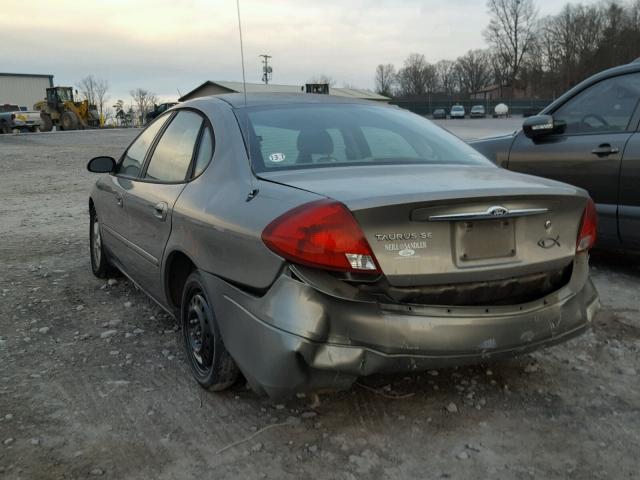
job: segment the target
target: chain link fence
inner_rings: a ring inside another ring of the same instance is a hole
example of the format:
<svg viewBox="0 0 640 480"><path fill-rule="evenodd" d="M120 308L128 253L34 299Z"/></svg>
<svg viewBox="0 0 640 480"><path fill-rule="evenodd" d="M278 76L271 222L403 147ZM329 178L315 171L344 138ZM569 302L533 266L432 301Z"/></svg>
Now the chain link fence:
<svg viewBox="0 0 640 480"><path fill-rule="evenodd" d="M463 105L468 116L471 109L474 105L483 105L488 116L492 116L496 105L503 103L509 107L509 115L515 115L528 116L535 115L553 101L550 99L517 99L513 100L505 99L493 100L489 101L468 99L464 100L440 100L418 99L394 99L389 103L394 104L418 114L423 115L432 115L433 111L437 109L444 109L448 115L453 105Z"/></svg>

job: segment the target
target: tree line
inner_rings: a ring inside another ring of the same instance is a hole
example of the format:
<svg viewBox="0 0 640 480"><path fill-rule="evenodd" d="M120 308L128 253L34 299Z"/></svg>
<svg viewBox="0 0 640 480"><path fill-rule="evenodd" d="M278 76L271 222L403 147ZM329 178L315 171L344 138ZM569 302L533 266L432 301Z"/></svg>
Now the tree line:
<svg viewBox="0 0 640 480"><path fill-rule="evenodd" d="M76 86L76 91L79 95L81 100L87 100L90 105L95 105L102 120L103 118L103 123L113 120L119 125L123 126L144 125L147 113L153 110L155 105L159 102L158 96L146 89L141 88L137 88L130 91L131 98L128 104L123 100L119 99L111 106L109 105L111 97L108 93L109 87L109 82L105 79L97 78L92 75L88 75L79 81Z"/></svg>
<svg viewBox="0 0 640 480"><path fill-rule="evenodd" d="M381 64L377 66L375 76L376 91L384 96L405 97L421 97L437 93L452 96L464 97L490 86L508 87L511 96L515 89L532 98L554 98L590 75L614 66L628 63L640 57L640 0L615 1L605 0L595 5L566 4L558 15L540 17L535 0L489 0L487 4L490 20L483 32L488 48L471 50L455 60L444 59L434 63L428 62L423 54L413 53L406 58L401 68L397 70L393 64Z"/></svg>

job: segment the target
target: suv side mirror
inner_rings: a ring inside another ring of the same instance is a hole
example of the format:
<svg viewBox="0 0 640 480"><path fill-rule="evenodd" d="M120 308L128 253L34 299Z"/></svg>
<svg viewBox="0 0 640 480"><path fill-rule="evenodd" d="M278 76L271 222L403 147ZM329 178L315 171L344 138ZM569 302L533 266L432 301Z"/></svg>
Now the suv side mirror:
<svg viewBox="0 0 640 480"><path fill-rule="evenodd" d="M116 162L114 158L107 156L100 156L92 159L88 162L87 166L87 170L93 173L110 173L114 171L116 166Z"/></svg>
<svg viewBox="0 0 640 480"><path fill-rule="evenodd" d="M523 133L529 138L533 139L554 133L558 133L559 127L560 125L555 123L553 116L549 115L536 115L527 118L523 124Z"/></svg>

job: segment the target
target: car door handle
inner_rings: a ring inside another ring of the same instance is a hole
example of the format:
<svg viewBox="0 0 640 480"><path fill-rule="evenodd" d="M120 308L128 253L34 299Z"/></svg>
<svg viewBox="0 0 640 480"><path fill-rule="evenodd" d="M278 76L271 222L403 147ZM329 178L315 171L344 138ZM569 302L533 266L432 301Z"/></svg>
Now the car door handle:
<svg viewBox="0 0 640 480"><path fill-rule="evenodd" d="M596 148L592 150L592 154L594 154L600 156L606 156L619 153L619 149L617 147L613 147L609 144L601 144Z"/></svg>
<svg viewBox="0 0 640 480"><path fill-rule="evenodd" d="M166 218L167 214L168 206L166 202L160 202L153 206L154 212L154 216L163 222Z"/></svg>

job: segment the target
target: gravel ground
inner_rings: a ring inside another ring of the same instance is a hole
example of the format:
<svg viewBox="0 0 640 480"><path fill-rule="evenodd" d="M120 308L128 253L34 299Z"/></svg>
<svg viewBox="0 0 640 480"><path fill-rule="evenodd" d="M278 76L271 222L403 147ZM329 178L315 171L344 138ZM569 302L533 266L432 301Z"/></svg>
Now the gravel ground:
<svg viewBox="0 0 640 480"><path fill-rule="evenodd" d="M122 277L104 282L92 277L89 264L87 197L93 178L85 169L86 159L99 154L118 155L136 132L132 130L0 136L0 477L11 479L107 479L236 478L258 479L453 478L547 479L552 478L637 478L640 447L640 261L631 255L595 254L592 272L604 305L591 332L568 343L531 355L498 363L405 376L365 378L350 391L298 398L276 405L239 385L222 394L207 393L194 384L179 345L179 336L174 322ZM483 121L446 122L446 126L466 137L487 135Z"/></svg>

